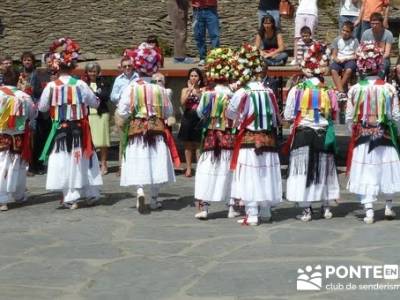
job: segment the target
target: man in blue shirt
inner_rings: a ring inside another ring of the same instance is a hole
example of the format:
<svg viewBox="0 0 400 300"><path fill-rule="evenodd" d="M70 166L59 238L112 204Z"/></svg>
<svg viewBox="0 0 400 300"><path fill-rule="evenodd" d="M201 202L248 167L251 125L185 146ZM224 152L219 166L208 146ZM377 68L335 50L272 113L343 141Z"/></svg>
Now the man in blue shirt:
<svg viewBox="0 0 400 300"><path fill-rule="evenodd" d="M118 105L120 99L123 91L132 81L139 79L139 75L134 71L132 59L128 57L123 57L120 63L123 73L121 74L115 79L110 97L110 100L116 105ZM122 149L121 140L122 142L123 133L124 132L120 131L119 157L119 162L121 162ZM118 178L120 175L120 171L118 171L117 174Z"/></svg>
<svg viewBox="0 0 400 300"><path fill-rule="evenodd" d="M114 104L118 105L121 95L125 87L126 87L133 81L139 78L138 73L134 72L133 65L131 59L127 57L123 57L120 62L123 73L121 74L115 79L110 97L110 99Z"/></svg>

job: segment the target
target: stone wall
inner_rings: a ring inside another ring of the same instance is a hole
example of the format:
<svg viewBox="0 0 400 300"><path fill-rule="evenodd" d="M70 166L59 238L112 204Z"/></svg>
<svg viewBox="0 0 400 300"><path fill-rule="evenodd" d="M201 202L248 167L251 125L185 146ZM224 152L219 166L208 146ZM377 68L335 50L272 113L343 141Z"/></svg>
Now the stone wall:
<svg viewBox="0 0 400 300"><path fill-rule="evenodd" d="M38 1L30 0L3 0L0 9L1 26L0 33L0 53L10 54L17 58L22 51L31 50L38 55L44 52L53 39L63 36L70 36L80 43L85 59L99 59L119 56L122 49L139 43L150 34L157 34L166 45L172 47L172 36L170 23L166 11L166 0L102 0L94 1L72 0L56 1L44 0ZM244 41L253 41L257 30L257 0L219 0L219 10L221 21L221 45L235 47ZM337 19L338 9L337 5L326 9L320 9L319 25L317 35L319 39L330 41L337 35ZM283 32L288 48L292 48L293 38L293 20L283 20ZM196 51L192 37L191 22L188 23L188 45L190 54L196 55Z"/></svg>

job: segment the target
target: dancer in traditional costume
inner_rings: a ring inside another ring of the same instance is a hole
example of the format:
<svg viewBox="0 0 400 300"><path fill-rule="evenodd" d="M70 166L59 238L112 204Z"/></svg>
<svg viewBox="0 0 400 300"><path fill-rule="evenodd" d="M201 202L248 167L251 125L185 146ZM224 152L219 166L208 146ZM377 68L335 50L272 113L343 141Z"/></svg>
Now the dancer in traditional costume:
<svg viewBox="0 0 400 300"><path fill-rule="evenodd" d="M3 74L3 86L0 86L0 211L4 211L8 210L8 203L13 201L22 202L26 200L26 176L28 163L31 157L30 148L30 121L34 122L37 112L31 97L27 94L17 89L18 75L14 70L10 69Z"/></svg>
<svg viewBox="0 0 400 300"><path fill-rule="evenodd" d="M123 153L121 168L121 186L137 186L137 206L139 213L145 212L145 199L144 186L148 185L150 189L150 205L151 209L161 208L162 204L158 199L160 185L175 181L173 161L178 167L179 157L171 134L164 122L173 114L173 107L166 89L159 85L148 83L140 79L129 84L123 91L117 109L117 113L121 120L127 120L124 130ZM141 76L150 76L158 70L161 60L161 55L150 45L143 43L131 53L137 70Z"/></svg>
<svg viewBox="0 0 400 300"><path fill-rule="evenodd" d="M200 104L197 108L197 113L200 118L204 128L201 148L202 152L197 164L195 182L195 201L198 211L194 216L199 219L207 219L210 202L224 202L229 204L228 218L233 218L240 214L234 210L234 204L231 200L231 187L232 173L229 168L233 147L235 135L232 121L228 120L225 115L226 109L233 92L228 85L233 79L233 56L234 52L228 48L217 48L210 51L206 60L206 73L207 79L210 84L215 86L204 91L200 100Z"/></svg>
<svg viewBox="0 0 400 300"><path fill-rule="evenodd" d="M235 92L227 108L227 117L237 124L239 131L236 138L231 164L231 170L233 170L232 197L245 203L246 217L238 222L247 225L257 225L262 221L269 221L271 216L270 208L282 201L282 188L280 164L277 148L277 141L276 130L280 122L279 111L275 95L272 90L264 86L261 81L264 71L261 65L262 59L258 50L252 46L244 44L238 53L238 68L243 76L239 80L243 86Z"/></svg>
<svg viewBox="0 0 400 300"><path fill-rule="evenodd" d="M302 221L310 221L312 217L312 202L322 202L321 213L326 220L332 218L330 207L330 202L338 199L340 190L335 161L336 143L333 122L336 118L336 114L338 110L338 104L335 92L324 84L322 77L326 70L329 59L325 53L325 47L319 43L314 43L307 52L301 65L306 78L289 91L284 112L284 118L293 123L290 134L283 151L286 155L290 151L286 196L287 200L296 203L303 208Z"/></svg>
<svg viewBox="0 0 400 300"><path fill-rule="evenodd" d="M88 107L98 108L99 101L88 85L84 82L73 77L71 73L75 66L79 51L79 44L68 38L62 38L57 40L50 46L50 50L53 67L59 70L59 78L47 84L41 96L38 109L43 112L50 111L50 116L52 120L52 128L42 153L41 159L48 162L47 180L46 185L46 190L63 191L63 205L71 209L78 209L78 203L82 198L86 198L87 204L92 205L100 198L99 187L102 182L98 159L93 147L88 119Z"/></svg>
<svg viewBox="0 0 400 300"><path fill-rule="evenodd" d="M382 79L377 75L384 72L381 68L384 55L378 46L372 42L363 42L357 51L357 66L361 76L360 81L349 90L346 111L346 120L352 132L352 137L348 153L348 165L349 179L347 187L349 191L359 195L366 212L364 222L371 225L374 221L373 203L377 201L378 195L382 195L386 202L384 217L391 220L396 216L392 208L393 193L400 192L400 166L397 127L400 117L398 97L395 87Z"/></svg>

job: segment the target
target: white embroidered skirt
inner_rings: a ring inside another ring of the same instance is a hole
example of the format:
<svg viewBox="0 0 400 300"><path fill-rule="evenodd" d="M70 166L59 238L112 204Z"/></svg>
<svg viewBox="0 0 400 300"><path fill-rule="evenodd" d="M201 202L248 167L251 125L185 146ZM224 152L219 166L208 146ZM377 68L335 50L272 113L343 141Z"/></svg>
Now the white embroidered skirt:
<svg viewBox="0 0 400 300"><path fill-rule="evenodd" d="M171 182L175 182L175 175L171 155L169 150L162 136L160 135L155 137L155 143L151 145L144 143L143 138L139 137L129 143L122 158L121 167L121 178L120 185L123 186L140 185L161 184Z"/></svg>
<svg viewBox="0 0 400 300"><path fill-rule="evenodd" d="M214 157L213 151L206 151L202 153L197 164L195 182L195 194L194 196L196 200L211 201L229 201L231 194L232 173L229 169L232 152L231 150L221 150L221 154L219 160Z"/></svg>
<svg viewBox="0 0 400 300"><path fill-rule="evenodd" d="M292 202L312 202L334 200L338 199L340 195L340 190L336 168L333 154L322 153L315 159L319 159L317 166L318 170L315 170L314 179L307 188L307 182L309 159L309 147L307 146L290 151L290 158L287 182L286 199Z"/></svg>
<svg viewBox="0 0 400 300"><path fill-rule="evenodd" d="M232 197L236 199L240 199L246 203L251 202L258 202L259 206L264 204L261 202L269 202L270 206L276 204L282 201L282 187L280 163L278 154L274 152L264 152L257 156L253 148L249 149L240 149L236 170L234 170L232 188Z"/></svg>
<svg viewBox="0 0 400 300"><path fill-rule="evenodd" d="M55 146L49 157L48 164L46 188L48 190L62 190L64 191L74 189L81 189L90 186L99 186L103 184L96 153L93 153L91 159L83 158L82 148L72 148L71 152L63 151L55 152ZM83 197L86 195L80 195Z"/></svg>
<svg viewBox="0 0 400 300"><path fill-rule="evenodd" d="M369 153L368 154L369 143L364 143L354 148L350 173L347 188L350 192L362 195L375 196L379 194L392 194L400 191L400 162L398 153L394 147L382 146L378 146Z"/></svg>
<svg viewBox="0 0 400 300"><path fill-rule="evenodd" d="M27 164L22 160L20 155L11 153L8 151L0 151L0 204L4 204L10 202L14 200L22 200L25 194L26 186L26 170Z"/></svg>

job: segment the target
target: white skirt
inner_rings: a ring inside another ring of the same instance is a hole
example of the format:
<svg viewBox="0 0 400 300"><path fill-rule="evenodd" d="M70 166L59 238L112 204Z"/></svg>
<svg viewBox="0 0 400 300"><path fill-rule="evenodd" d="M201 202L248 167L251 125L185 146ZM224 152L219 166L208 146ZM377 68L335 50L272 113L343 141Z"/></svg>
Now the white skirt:
<svg viewBox="0 0 400 300"><path fill-rule="evenodd" d="M311 183L308 187L306 186L307 180L307 174L309 159L309 147L307 146L293 150L290 154L289 171L287 182L287 186L286 197L288 201L295 202L312 202L334 200L338 199L340 195L340 188L333 154L320 153L319 158L319 178L316 183Z"/></svg>
<svg viewBox="0 0 400 300"><path fill-rule="evenodd" d="M398 153L394 147L384 146L377 147L368 153L369 143L364 143L354 148L350 173L347 188L350 192L362 195L375 196L379 194L392 194L400 191L400 162Z"/></svg>
<svg viewBox="0 0 400 300"><path fill-rule="evenodd" d="M14 200L21 200L25 197L26 183L26 172L27 166L26 162L22 160L20 155L11 153L8 151L1 151L0 154L0 204L5 204Z"/></svg>
<svg viewBox="0 0 400 300"><path fill-rule="evenodd" d="M251 202L258 202L258 205L264 205L267 201L269 205L273 205L282 201L282 185L280 163L278 153L264 152L257 156L253 148L251 149L240 149L237 165L236 169L233 174L232 193L233 198L242 200L245 204Z"/></svg>
<svg viewBox="0 0 400 300"><path fill-rule="evenodd" d="M171 182L175 182L175 177L173 165L170 152L162 136L155 136L155 144L150 146L146 143L144 143L142 137L137 138L132 142L131 140L129 143L122 158L121 167L121 179L120 186L143 185L161 184Z"/></svg>
<svg viewBox="0 0 400 300"><path fill-rule="evenodd" d="M55 152L55 147L54 147L49 157L48 164L46 188L48 190L61 190L65 191L67 190L82 189L88 186L99 186L103 184L101 174L100 172L98 159L96 153L93 154L90 160L84 157L81 148L73 148L70 153L63 151Z"/></svg>
<svg viewBox="0 0 400 300"><path fill-rule="evenodd" d="M232 150L222 150L221 153L220 159L215 159L212 151L207 151L202 153L197 164L195 180L195 199L206 201L229 201L231 196L232 173L229 169L232 154Z"/></svg>

